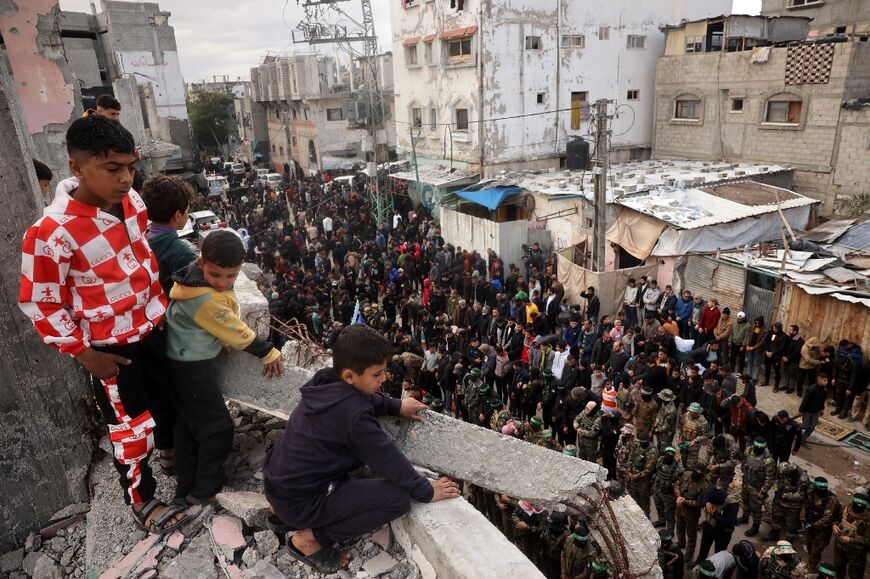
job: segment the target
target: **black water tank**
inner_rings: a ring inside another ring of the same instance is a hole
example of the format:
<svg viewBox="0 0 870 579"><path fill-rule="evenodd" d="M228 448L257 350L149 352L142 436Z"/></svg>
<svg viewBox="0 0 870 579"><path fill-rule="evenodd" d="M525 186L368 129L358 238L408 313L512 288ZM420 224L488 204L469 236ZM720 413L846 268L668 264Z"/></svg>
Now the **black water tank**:
<svg viewBox="0 0 870 579"><path fill-rule="evenodd" d="M569 170L576 171L589 169L590 151L590 144L582 138L576 137L568 141L566 147L566 165Z"/></svg>

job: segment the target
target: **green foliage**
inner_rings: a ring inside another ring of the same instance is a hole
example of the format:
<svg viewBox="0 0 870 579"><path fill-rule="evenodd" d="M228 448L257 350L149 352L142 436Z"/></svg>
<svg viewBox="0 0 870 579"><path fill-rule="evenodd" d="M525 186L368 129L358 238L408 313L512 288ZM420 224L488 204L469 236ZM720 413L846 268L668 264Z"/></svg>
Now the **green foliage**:
<svg viewBox="0 0 870 579"><path fill-rule="evenodd" d="M855 217L859 217L865 214L870 214L870 194L866 193L861 193L851 197L848 201L848 206L847 211L850 216Z"/></svg>
<svg viewBox="0 0 870 579"><path fill-rule="evenodd" d="M226 144L228 136L226 126L232 121L233 96L225 93L198 91L191 94L187 102L188 113L196 140L200 147L207 148L217 147Z"/></svg>

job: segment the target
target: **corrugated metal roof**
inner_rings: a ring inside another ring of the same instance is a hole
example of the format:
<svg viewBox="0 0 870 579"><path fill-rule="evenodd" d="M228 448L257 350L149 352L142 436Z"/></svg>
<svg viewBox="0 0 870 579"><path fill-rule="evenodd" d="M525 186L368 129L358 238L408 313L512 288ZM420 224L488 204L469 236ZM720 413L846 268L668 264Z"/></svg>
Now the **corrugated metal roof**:
<svg viewBox="0 0 870 579"><path fill-rule="evenodd" d="M731 222L777 211L777 204L769 202L769 196L765 196L759 204L748 205L715 195L715 187L682 189L669 187L663 188L637 195L628 195L615 199L616 203L659 219L679 229L695 229L707 226ZM817 200L797 194L791 191L755 182L748 182L752 190L756 191L761 188L772 193L779 192L781 201L778 207L783 210L817 204ZM730 189L739 186L740 182L728 184Z"/></svg>
<svg viewBox="0 0 870 579"><path fill-rule="evenodd" d="M426 183L438 187L473 179L479 178L479 173L473 170L453 169L437 165L427 165L419 167L418 171L413 170L394 173L388 176L406 181L417 182L419 174L419 182Z"/></svg>

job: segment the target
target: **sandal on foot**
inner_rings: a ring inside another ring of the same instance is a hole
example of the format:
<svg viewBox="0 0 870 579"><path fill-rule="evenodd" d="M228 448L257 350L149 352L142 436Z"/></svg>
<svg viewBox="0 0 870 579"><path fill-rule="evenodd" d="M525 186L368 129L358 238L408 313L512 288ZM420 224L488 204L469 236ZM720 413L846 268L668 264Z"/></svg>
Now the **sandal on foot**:
<svg viewBox="0 0 870 579"><path fill-rule="evenodd" d="M341 552L333 547L323 547L313 554L306 556L293 545L292 540L288 540L287 545L289 554L301 562L310 566L322 573L327 575L336 573L342 568L341 561L342 556Z"/></svg>
<svg viewBox="0 0 870 579"><path fill-rule="evenodd" d="M299 530L294 527L287 525L281 521L277 515L273 514L266 519L266 527L277 534L281 538L289 532Z"/></svg>
<svg viewBox="0 0 870 579"><path fill-rule="evenodd" d="M151 499L138 512L134 509L132 509L137 526L143 530L149 533L160 535L173 531L183 523L185 519L170 523L169 521L181 513L177 506L173 505L168 505L156 499ZM150 523L146 524L150 516L161 506L164 507L163 513L151 519Z"/></svg>

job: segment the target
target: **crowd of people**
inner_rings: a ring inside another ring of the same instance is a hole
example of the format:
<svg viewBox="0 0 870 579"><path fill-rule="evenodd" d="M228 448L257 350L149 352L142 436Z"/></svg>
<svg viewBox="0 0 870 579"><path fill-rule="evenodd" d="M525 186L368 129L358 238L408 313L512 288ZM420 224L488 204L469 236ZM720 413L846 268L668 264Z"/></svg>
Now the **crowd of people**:
<svg viewBox="0 0 870 579"><path fill-rule="evenodd" d="M730 568L740 577L787 577L789 573L837 571L841 577L862 577L870 538L870 515L865 512L867 494L856 494L844 510L821 477L813 481L789 457L804 446L828 403L836 416L870 425L870 407L867 403L868 363L857 345L845 339L832 346L801 336L799 328L755 319L685 291L678 293L645 277L627 282L622 311L608 313L592 286L581 292L582 304L568 304L554 264L537 244L524 248L522 263L506 265L492 249L483 254L446 243L435 220L399 196L396 210L379 224L373 217L360 181L348 188L319 176L285 181L276 192L256 188L229 211L246 228L248 253L268 275L260 281L272 317L304 323L311 337L329 349L344 326L360 322L376 329L390 340L395 350L382 389L393 397L414 396L436 411L604 466L617 494L624 488L649 516L653 497L663 545L661 561L667 577L681 577L685 563L698 576L727 576ZM603 551L590 537L587 522L466 484L467 496L550 577L606 576L610 571ZM756 388L772 385L774 391L801 396L802 425L783 410L771 416L756 407ZM756 536L763 518L772 528L762 539L774 544L760 554L747 539L727 550L737 523L753 522L745 536ZM820 566L820 556L833 537L835 564ZM806 543L808 559L800 563L793 547L801 537ZM743 479L732 485L739 464Z"/></svg>
<svg viewBox="0 0 870 579"><path fill-rule="evenodd" d="M77 359L94 376L94 392L112 436L115 463L125 498L139 523L150 532L167 533L182 523L187 505L212 503L223 484L222 464L229 452L232 428L213 370L223 344L260 357L268 377L281 375L282 324L276 323L268 343L240 321L232 287L244 258L257 262L266 274L258 281L276 321L303 324L311 338L354 359L342 329L362 324L375 331L374 355L334 369L337 388L375 389L383 409L413 419L415 409L424 407L606 468L612 499L627 491L649 518L653 502L662 545L659 560L666 577L682 577L686 568L697 577L786 577L812 573L835 577L863 578L870 541L869 495L857 492L843 506L822 477L812 479L789 458L805 446L830 397L837 415L867 421L868 364L858 346L844 339L832 347L800 336L800 328L734 315L714 300L658 288L656 279L629 280L620 312L609 312L592 286L579 293L583 303L568 303L555 264L537 244L524 248L521 264L504 263L492 249L482 253L446 243L434 218L399 194L389 215L375 216L361 179L341 186L325 175L285 180L273 191L252 176L250 187L217 209L239 234L217 232L207 235L198 254L176 238L191 208L191 192L179 180L158 175L142 185L142 198L131 187L136 157L132 136L116 123L96 114L72 123L67 138L74 178L62 182L44 216L25 233L20 303L45 341ZM499 496L465 482L467 497L550 578L611 577L607 546L597 544L589 532L595 521L553 512L520 497ZM802 427L784 409L771 416L757 408L756 388L767 386L773 376L773 390L801 394ZM175 501L166 505L155 498L156 484L148 463L153 444L159 449L158 464L178 477ZM423 501L455 496L452 481L425 483L408 474ZM747 539L729 547L737 524L752 522L745 536L755 537L763 519L771 528L762 540L775 543L763 551ZM318 551L338 566L343 557L326 546L341 533L326 536L315 528L306 557ZM381 376L358 383L391 345L393 354ZM793 543L804 539L808 557L800 562ZM833 540L833 564L819 561Z"/></svg>

